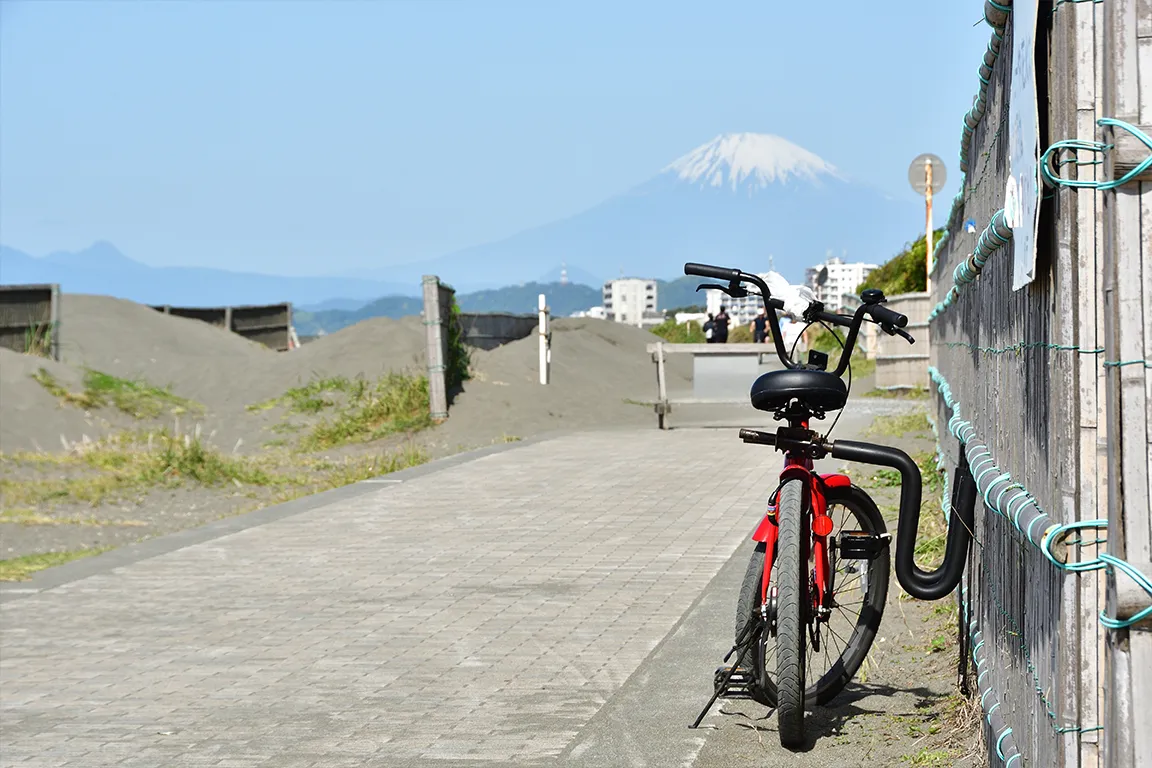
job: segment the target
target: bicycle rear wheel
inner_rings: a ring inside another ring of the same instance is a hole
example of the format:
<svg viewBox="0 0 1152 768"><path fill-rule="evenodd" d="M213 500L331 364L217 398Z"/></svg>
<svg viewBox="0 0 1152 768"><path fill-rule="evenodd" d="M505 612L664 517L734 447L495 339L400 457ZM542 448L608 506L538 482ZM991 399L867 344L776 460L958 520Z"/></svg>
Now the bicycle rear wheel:
<svg viewBox="0 0 1152 768"><path fill-rule="evenodd" d="M778 535L776 558L776 592L777 710L780 741L785 748L799 746L804 740L806 637L810 601L807 569L809 537L804 525L803 482L797 479L789 481L781 488L777 506Z"/></svg>
<svg viewBox="0 0 1152 768"><path fill-rule="evenodd" d="M805 693L806 703L822 705L832 700L857 673L873 643L882 616L889 584L890 564L889 551L885 551L873 561L832 559L834 598L833 614L829 621L820 625L821 645L818 650L809 645L806 661L806 676L811 681ZM776 641L770 634L761 643L760 590L766 548L761 542L752 554L740 593L736 615L735 634L738 639L747 621L754 620L756 638L743 663L760 683L751 693L754 699L768 707L777 707L777 687L775 679L777 663ZM877 535L886 533L885 523L871 498L858 487L826 489L827 511L834 524L833 537L843 530L859 530ZM774 564L771 584L778 584L777 568Z"/></svg>

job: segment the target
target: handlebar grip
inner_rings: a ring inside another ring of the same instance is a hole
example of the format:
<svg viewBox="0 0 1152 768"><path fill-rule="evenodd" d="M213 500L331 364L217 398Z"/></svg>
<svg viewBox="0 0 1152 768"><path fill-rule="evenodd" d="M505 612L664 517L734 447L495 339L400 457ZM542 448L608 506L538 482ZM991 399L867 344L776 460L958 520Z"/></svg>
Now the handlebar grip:
<svg viewBox="0 0 1152 768"><path fill-rule="evenodd" d="M868 311L872 318L879 323L892 325L896 327L902 327L906 326L908 322L908 318L904 315L882 306L883 305L875 304L870 306Z"/></svg>
<svg viewBox="0 0 1152 768"><path fill-rule="evenodd" d="M850 327L852 323L852 317L826 312L821 312L816 315L819 320L836 326L845 327Z"/></svg>
<svg viewBox="0 0 1152 768"><path fill-rule="evenodd" d="M683 272L687 275L693 275L711 278L726 281L737 280L740 276L740 270L710 265L695 263L685 263Z"/></svg>

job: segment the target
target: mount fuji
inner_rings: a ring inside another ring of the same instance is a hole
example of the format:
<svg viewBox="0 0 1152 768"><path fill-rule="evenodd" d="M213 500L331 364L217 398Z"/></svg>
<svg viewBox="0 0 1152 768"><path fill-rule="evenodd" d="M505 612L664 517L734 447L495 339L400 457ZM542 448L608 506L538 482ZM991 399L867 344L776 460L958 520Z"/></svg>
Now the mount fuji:
<svg viewBox="0 0 1152 768"><path fill-rule="evenodd" d="M385 268L371 277L413 281L421 274L436 274L446 281L467 290L524 282L557 272L562 261L586 283L622 275L655 278L678 278L686 260L740 267L749 271L768 271L770 257L774 268L794 283L802 279L804 268L822 261L830 254L851 261L882 263L892 256L923 226L923 214L914 202L898 201L867 185L851 180L829 162L784 138L765 133L723 134L670 163L647 182L576 215L515 234L506 239L461 250L426 262Z"/></svg>

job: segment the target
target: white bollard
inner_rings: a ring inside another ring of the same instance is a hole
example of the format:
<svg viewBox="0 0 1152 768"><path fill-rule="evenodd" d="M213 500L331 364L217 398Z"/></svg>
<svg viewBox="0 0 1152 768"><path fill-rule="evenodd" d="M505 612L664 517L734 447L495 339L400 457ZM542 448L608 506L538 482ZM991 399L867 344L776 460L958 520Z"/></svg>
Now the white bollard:
<svg viewBox="0 0 1152 768"><path fill-rule="evenodd" d="M538 328L539 346L539 369L540 383L546 386L549 382L549 375L550 351L548 341L548 309L546 305L546 298L544 294L540 294L538 298L539 322Z"/></svg>

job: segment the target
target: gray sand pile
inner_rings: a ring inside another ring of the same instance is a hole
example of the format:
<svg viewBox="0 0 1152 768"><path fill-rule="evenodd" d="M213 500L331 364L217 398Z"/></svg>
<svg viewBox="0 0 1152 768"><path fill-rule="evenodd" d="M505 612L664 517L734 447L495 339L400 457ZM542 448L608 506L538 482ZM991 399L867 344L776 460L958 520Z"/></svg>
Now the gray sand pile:
<svg viewBox="0 0 1152 768"><path fill-rule="evenodd" d="M293 386L306 382L315 376L362 376L373 379L387 372L406 370L422 373L424 369L425 328L419 316L399 319L372 318L315 340L288 354L281 355L284 370L297 378L286 386Z"/></svg>
<svg viewBox="0 0 1152 768"><path fill-rule="evenodd" d="M75 392L82 389L82 376L78 370L65 364L0 348L0 451L31 450L62 450L61 435L76 442L86 437L95 440L125 426L131 419L115 414L103 415L87 414L78 408L62 407L57 399L32 377L42 368L61 385Z"/></svg>
<svg viewBox="0 0 1152 768"><path fill-rule="evenodd" d="M448 444L476 442L485 434L525 437L545 431L605 426L654 425L653 408L635 403L654 401L657 389L655 367L645 347L659 338L649 332L603 320L589 319L559 319L553 323L551 380L547 386L538 383L538 341L534 336L485 352L473 352L476 378L466 383L451 407L449 419L432 438ZM669 368L670 386L684 386L688 379L684 360L671 360Z"/></svg>
<svg viewBox="0 0 1152 768"><path fill-rule="evenodd" d="M142 379L156 386L168 386L177 394L197 401L212 409L227 406L266 377L261 372L276 361L275 351L202 321L166 315L134 302L102 296L67 294L61 298L61 361L75 366L90 368L128 379Z"/></svg>
<svg viewBox="0 0 1152 768"><path fill-rule="evenodd" d="M97 436L124 426L126 417L107 407L88 415L74 406L63 405L30 377L42 365L71 390L80 392L85 367L128 379L141 379L203 405L206 412L197 419L216 444L228 450L254 451L273 436L267 431L284 417L279 411L248 411L247 406L273 398L316 378L337 376L374 378L389 371L422 372L425 329L419 317L370 319L314 341L295 351L282 354L200 321L165 315L140 304L108 297L67 294L61 302L61 364L7 352L0 360L0 450L59 450L62 436L71 441ZM448 422L424 437L436 444L454 448L488 443L504 434L522 437L553 429L652 422L652 409L625 401L653 399L656 389L655 369L644 347L658 337L639 329L595 319L560 319L553 323L552 384L539 386L536 336L489 351L472 350L476 376L455 399ZM670 388L686 382L688 360L670 358ZM133 426L171 426L171 416L151 424L133 422Z"/></svg>

